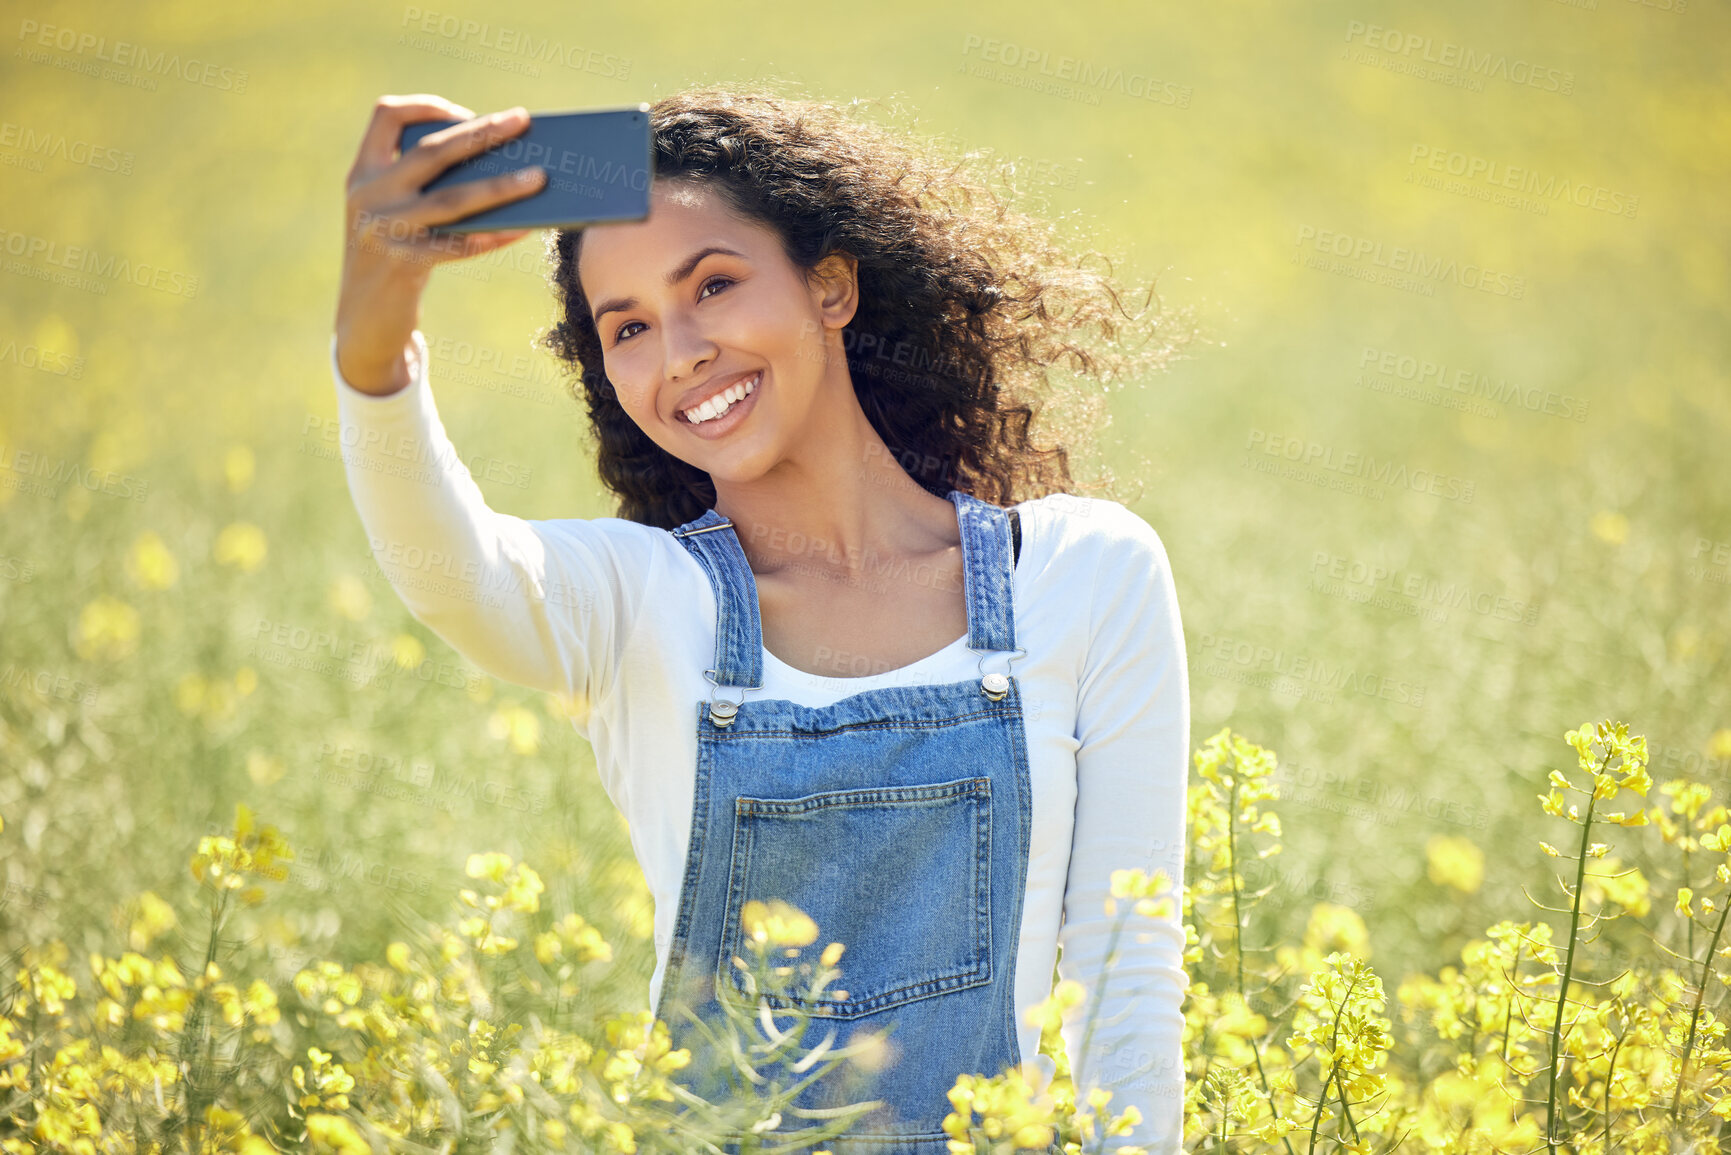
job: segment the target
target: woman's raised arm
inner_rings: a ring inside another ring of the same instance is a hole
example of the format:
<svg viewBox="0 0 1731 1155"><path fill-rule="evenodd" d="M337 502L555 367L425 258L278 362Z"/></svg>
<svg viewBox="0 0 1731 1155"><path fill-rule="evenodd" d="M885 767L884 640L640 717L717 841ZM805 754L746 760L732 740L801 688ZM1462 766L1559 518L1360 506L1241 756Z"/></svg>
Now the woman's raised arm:
<svg viewBox="0 0 1731 1155"><path fill-rule="evenodd" d="M520 131L528 122L522 109L473 120L470 111L433 96L386 97L379 100L348 178L348 238L331 352L342 451L349 487L376 562L413 615L475 664L506 681L590 700L606 690L622 644L619 623L634 620L654 542L642 527L615 519L529 521L490 509L446 433L431 395L426 342L418 327L419 299L435 265L490 251L526 234L527 230L435 237L429 227L535 191L545 176L519 183L511 173L423 195L419 189L447 166ZM401 128L415 120L465 118L465 122L431 134L397 157Z"/></svg>
<svg viewBox="0 0 1731 1155"><path fill-rule="evenodd" d="M412 333L408 357L409 386L384 396L368 395L345 382L332 351L343 457L350 490L376 562L412 615L489 674L517 684L576 697L579 703L599 697L610 683L625 639L622 624L635 621L653 560L653 536L645 527L615 519L527 520L491 509L449 438L436 409L428 377L426 342L418 329Z"/></svg>

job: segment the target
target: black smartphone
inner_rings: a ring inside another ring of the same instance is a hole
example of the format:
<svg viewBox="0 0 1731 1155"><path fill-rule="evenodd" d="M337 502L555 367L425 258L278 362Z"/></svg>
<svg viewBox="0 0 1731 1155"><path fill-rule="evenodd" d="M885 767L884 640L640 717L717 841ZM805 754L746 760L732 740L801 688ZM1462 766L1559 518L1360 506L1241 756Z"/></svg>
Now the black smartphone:
<svg viewBox="0 0 1731 1155"><path fill-rule="evenodd" d="M423 187L424 192L538 165L546 171L546 182L536 194L434 227L434 233L456 233L527 228L573 228L601 222L635 221L647 219L653 163L648 103L622 107L560 112L531 112L529 126L514 137L454 165ZM407 151L426 135L462 121L442 118L405 125L400 138L400 148Z"/></svg>

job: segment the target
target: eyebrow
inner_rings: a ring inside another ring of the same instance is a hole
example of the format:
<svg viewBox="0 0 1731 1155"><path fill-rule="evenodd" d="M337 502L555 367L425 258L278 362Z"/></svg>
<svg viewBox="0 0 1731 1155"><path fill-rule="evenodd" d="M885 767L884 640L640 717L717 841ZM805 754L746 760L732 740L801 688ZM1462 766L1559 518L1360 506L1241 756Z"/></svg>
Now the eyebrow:
<svg viewBox="0 0 1731 1155"><path fill-rule="evenodd" d="M665 282L670 287L679 283L691 274L703 259L710 255L721 254L744 258L744 254L723 246L711 244L699 249L686 258L679 266L666 275ZM592 315L597 326L601 317L609 312L624 311L635 307L639 304L635 297L617 297L604 302Z"/></svg>

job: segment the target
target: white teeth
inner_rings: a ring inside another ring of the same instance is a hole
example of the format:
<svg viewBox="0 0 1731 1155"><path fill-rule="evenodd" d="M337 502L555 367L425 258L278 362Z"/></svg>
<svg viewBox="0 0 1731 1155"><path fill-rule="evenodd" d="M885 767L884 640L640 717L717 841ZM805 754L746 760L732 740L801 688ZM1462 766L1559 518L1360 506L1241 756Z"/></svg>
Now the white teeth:
<svg viewBox="0 0 1731 1155"><path fill-rule="evenodd" d="M721 393L690 409L683 411L684 415L691 423L696 424L715 419L726 412L732 404L754 391L759 376L755 375L746 381L731 387Z"/></svg>

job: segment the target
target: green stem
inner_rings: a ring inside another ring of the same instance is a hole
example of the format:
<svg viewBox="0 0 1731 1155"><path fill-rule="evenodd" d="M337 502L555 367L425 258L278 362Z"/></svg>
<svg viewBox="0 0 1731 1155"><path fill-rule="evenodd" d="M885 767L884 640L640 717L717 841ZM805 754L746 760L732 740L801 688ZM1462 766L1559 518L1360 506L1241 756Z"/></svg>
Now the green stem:
<svg viewBox="0 0 1731 1155"><path fill-rule="evenodd" d="M1238 992L1247 1010L1251 1008L1244 977L1243 917L1237 868L1236 837L1237 799L1241 776L1235 752L1232 756L1232 782L1227 813L1228 850L1229 854L1228 872L1232 890L1234 949ZM1270 1083L1263 1066L1260 1047L1253 1043L1252 1050L1258 1075L1272 1115L1277 1113ZM1289 1139L1282 1135L1282 1142L1288 1155L1295 1155Z"/></svg>
<svg viewBox="0 0 1731 1155"><path fill-rule="evenodd" d="M1350 1111L1350 1105L1346 1093L1343 1081L1337 1079L1336 1086L1343 1112L1343 1116L1355 1140L1360 1137Z"/></svg>
<svg viewBox="0 0 1731 1155"><path fill-rule="evenodd" d="M1321 1113L1328 1097L1328 1090L1334 1079L1334 1072L1332 1066L1318 1099L1316 1110L1314 1114L1310 1134L1310 1142L1307 1151L1307 1155L1314 1155L1315 1144L1317 1139Z"/></svg>
<svg viewBox="0 0 1731 1155"><path fill-rule="evenodd" d="M214 1097L208 1094L210 1064L215 1043L213 1033L205 1030L209 998L205 989L198 989L194 995L192 1013L184 1027L181 1039L182 1064L186 1074L186 1116L182 1121L182 1143L190 1153L198 1146L195 1136L202 1123L204 1109ZM204 963L195 982L205 976L216 956L223 916L229 891L224 887L219 889L211 908L211 926Z"/></svg>
<svg viewBox="0 0 1731 1155"><path fill-rule="evenodd" d="M1089 1047L1115 959L1116 947L1129 912L1118 914L1108 944L1100 980L1084 1031L1081 1051L1084 1064L1089 1062ZM1098 1074L1092 1070L1090 1064L1090 1074Z"/></svg>
<svg viewBox="0 0 1731 1155"><path fill-rule="evenodd" d="M1237 799L1240 781L1237 762L1234 755L1233 764L1233 781L1229 797L1228 816L1228 847L1229 855L1228 870L1232 899L1236 982L1238 991L1248 1010L1249 1006L1244 974L1241 897L1237 868L1236 837Z"/></svg>
<svg viewBox="0 0 1731 1155"><path fill-rule="evenodd" d="M1597 791L1596 774L1588 798L1588 809L1583 819L1575 888L1572 905L1569 940L1551 1037L1546 1136L1548 1150L1554 1155L1556 1151L1555 1123L1561 1027L1576 948L1586 863L1590 846L1589 839ZM1604 773L1613 754L1608 750L1599 771Z"/></svg>
<svg viewBox="0 0 1731 1155"><path fill-rule="evenodd" d="M1690 872L1688 841L1684 838L1682 849L1682 885L1689 886ZM1694 956L1694 934L1695 924L1693 918L1686 920L1687 949L1688 955L1692 960ZM1689 821L1685 816L1684 823Z"/></svg>
<svg viewBox="0 0 1731 1155"><path fill-rule="evenodd" d="M1606 1145L1605 1150L1608 1155L1611 1150L1610 1144L1612 1128L1610 1109L1611 1090L1613 1085L1615 1065L1621 1047L1627 1038L1627 1029L1624 1034L1618 1038L1610 1057L1605 1078L1604 1112L1605 1122L1604 1136ZM1626 1028L1629 1022L1625 1017Z"/></svg>
<svg viewBox="0 0 1731 1155"><path fill-rule="evenodd" d="M1329 1062L1328 1075L1318 1097L1317 1108L1313 1118L1310 1141L1310 1153L1313 1153L1322 1110L1327 1101L1330 1084L1335 1084L1338 1073L1338 1064L1334 1061L1333 1056L1338 1039L1340 1018L1345 1008L1349 1003L1352 991L1357 981L1356 974L1349 984L1340 1004L1335 1009L1334 1020L1329 1043ZM1340 1089L1344 1100L1344 1089L1343 1084Z"/></svg>
<svg viewBox="0 0 1731 1155"><path fill-rule="evenodd" d="M1691 1018L1690 1026L1678 1074L1676 1090L1669 1114L1674 1124L1680 1109L1681 1096L1699 1020L1703 1005L1707 979L1712 959L1725 926L1727 913L1731 913L1731 894L1722 905L1719 919L1705 958L1702 962L1702 970ZM1689 921L1693 925L1692 917Z"/></svg>
<svg viewBox="0 0 1731 1155"><path fill-rule="evenodd" d="M1502 1039L1501 1058L1502 1063L1506 1067L1508 1059L1508 1047L1512 1022L1512 1015L1513 1003L1518 1000L1519 992L1518 980L1520 954L1524 944L1517 941L1516 946L1516 952L1513 963L1513 977L1511 981L1511 998L1505 1013L1505 1026Z"/></svg>

